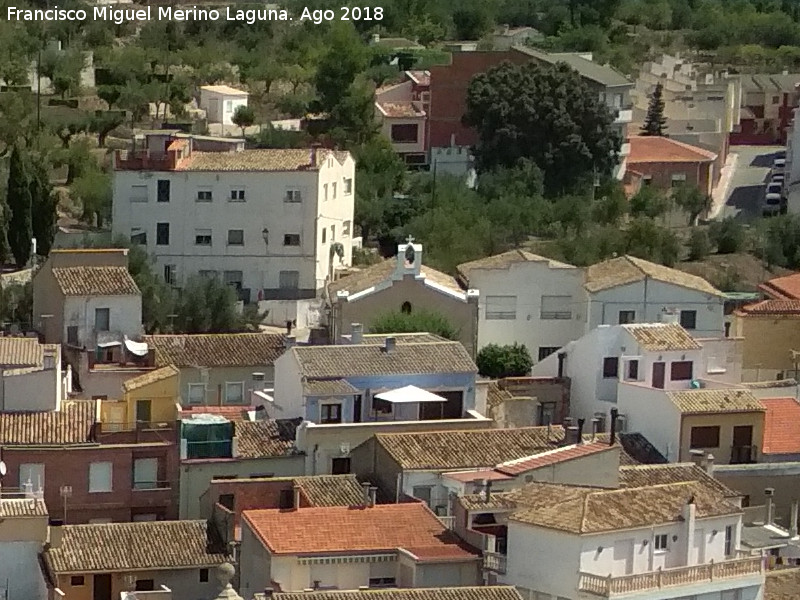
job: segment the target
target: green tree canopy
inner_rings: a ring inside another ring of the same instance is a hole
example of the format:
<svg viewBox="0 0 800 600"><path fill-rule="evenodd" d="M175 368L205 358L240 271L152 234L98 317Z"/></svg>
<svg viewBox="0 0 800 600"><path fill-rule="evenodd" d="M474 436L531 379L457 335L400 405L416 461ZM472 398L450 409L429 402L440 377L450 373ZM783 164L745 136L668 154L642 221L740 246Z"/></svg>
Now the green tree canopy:
<svg viewBox="0 0 800 600"><path fill-rule="evenodd" d="M494 379L509 377L528 376L533 365L533 361L526 346L516 343L512 345L505 345L489 344L483 347L478 353L476 360L480 375Z"/></svg>
<svg viewBox="0 0 800 600"><path fill-rule="evenodd" d="M32 225L31 216L32 205L30 164L23 150L17 144L12 151L9 169L7 189L7 202L10 213L10 219L8 227L8 242L16 264L20 268L24 268L27 264L31 254Z"/></svg>
<svg viewBox="0 0 800 600"><path fill-rule="evenodd" d="M663 136L666 128L666 119L664 115L665 104L663 98L663 85L658 82L650 99L644 123L641 128L641 135L650 136Z"/></svg>
<svg viewBox="0 0 800 600"><path fill-rule="evenodd" d="M446 317L440 313L423 309L415 310L411 306L411 312L395 311L384 312L373 319L369 326L369 332L382 334L397 333L410 333L427 332L451 340L457 340L460 332Z"/></svg>

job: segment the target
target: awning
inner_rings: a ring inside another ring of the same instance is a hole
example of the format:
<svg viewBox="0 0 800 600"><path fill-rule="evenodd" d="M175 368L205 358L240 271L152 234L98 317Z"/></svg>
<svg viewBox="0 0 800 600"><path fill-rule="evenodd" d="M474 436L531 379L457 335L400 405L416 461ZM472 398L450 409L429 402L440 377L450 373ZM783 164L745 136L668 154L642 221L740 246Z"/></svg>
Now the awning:
<svg viewBox="0 0 800 600"><path fill-rule="evenodd" d="M125 339L125 345L126 349L132 353L138 356L146 356L148 352L148 346L146 343L136 342L131 340Z"/></svg>
<svg viewBox="0 0 800 600"><path fill-rule="evenodd" d="M407 386L402 388L397 389L381 393L374 396L375 398L395 404L416 403L439 402L447 402L445 398L414 386Z"/></svg>

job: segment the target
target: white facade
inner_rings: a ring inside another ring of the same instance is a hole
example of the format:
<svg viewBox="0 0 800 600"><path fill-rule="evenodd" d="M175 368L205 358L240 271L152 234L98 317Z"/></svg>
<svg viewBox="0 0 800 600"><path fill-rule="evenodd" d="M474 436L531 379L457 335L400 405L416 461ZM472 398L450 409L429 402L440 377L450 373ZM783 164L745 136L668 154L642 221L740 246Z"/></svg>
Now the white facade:
<svg viewBox="0 0 800 600"><path fill-rule="evenodd" d="M240 106L248 106L248 93L243 91L223 85L213 85L200 87L200 107L206 111L208 122L213 123L220 123L224 125L234 125L232 118L236 110Z"/></svg>
<svg viewBox="0 0 800 600"><path fill-rule="evenodd" d="M64 371L61 366L61 355L60 346L54 346L44 349L44 358L41 367L26 369L13 369L6 371L0 371L0 411L13 412L60 410L62 401L71 391L71 383L72 371L70 366Z"/></svg>
<svg viewBox="0 0 800 600"><path fill-rule="evenodd" d="M741 516L733 515L726 517L699 519L690 518L683 522L630 530L622 530L599 534L577 534L525 524L511 520L508 524L507 561L506 573L499 577L503 583L517 586L525 599L556 597L571 600L581 600L599 597L585 590L590 580L586 576L595 576L593 584L608 578L630 577L627 591L620 595L627 600L675 600L693 597L704 600L762 600L764 576L753 564L743 570L752 572L732 577L703 577L705 571L711 572L712 563L721 563L734 557L740 540ZM663 576L672 572L681 577L682 584L661 587L649 586L645 577L638 586L635 575L656 574L661 568ZM656 549L657 536L666 536L666 549ZM731 536L729 543L730 552L726 557L726 529ZM678 572L682 568L702 565L703 569L685 569L685 574Z"/></svg>
<svg viewBox="0 0 800 600"><path fill-rule="evenodd" d="M348 153L342 163L333 153L326 152L317 169L282 171L185 171L115 170L113 217L114 234L143 242L149 254L155 257L158 271L178 287L195 275L215 275L241 290L245 301L314 297L336 267L351 264L352 250L355 162ZM169 201L157 201L158 185L169 186ZM341 258L333 251L332 244L341 244L343 254ZM249 150L237 153L245 162ZM276 150L270 152L298 152Z"/></svg>
<svg viewBox="0 0 800 600"><path fill-rule="evenodd" d="M142 334L142 303L140 294L119 296L65 296L62 339L79 346L93 347L105 336L120 341L122 337L137 338ZM73 343L75 331L72 327L77 327L77 339ZM104 320L107 313L108 321Z"/></svg>

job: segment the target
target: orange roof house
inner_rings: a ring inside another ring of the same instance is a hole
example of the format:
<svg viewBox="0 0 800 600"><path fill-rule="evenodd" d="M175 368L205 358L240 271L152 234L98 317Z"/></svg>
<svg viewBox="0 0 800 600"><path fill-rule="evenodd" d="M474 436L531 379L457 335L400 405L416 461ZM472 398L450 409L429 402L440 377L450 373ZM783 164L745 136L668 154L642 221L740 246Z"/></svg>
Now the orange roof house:
<svg viewBox="0 0 800 600"><path fill-rule="evenodd" d="M637 175L641 175L644 185L653 185L661 189L667 189L682 184L694 185L709 195L720 175L714 167L718 156L713 152L665 137L651 136L631 136L629 140L631 149L627 159L627 168ZM626 176L626 185L632 184Z"/></svg>
<svg viewBox="0 0 800 600"><path fill-rule="evenodd" d="M800 401L790 397L783 398L765 398L760 400L766 409L764 437L762 453L769 460L777 460L779 455L800 455Z"/></svg>
<svg viewBox="0 0 800 600"><path fill-rule="evenodd" d="M759 290L763 292L768 298L778 300L800 300L800 273L795 273L790 275L774 278L767 281L759 285Z"/></svg>

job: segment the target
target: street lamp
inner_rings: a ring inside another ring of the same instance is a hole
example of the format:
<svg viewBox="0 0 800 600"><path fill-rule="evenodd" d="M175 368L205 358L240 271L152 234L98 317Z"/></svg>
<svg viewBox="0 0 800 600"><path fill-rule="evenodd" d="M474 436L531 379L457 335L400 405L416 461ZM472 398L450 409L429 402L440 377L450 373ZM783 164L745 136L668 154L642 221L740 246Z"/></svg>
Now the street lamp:
<svg viewBox="0 0 800 600"><path fill-rule="evenodd" d="M59 492L63 500L64 524L66 524L67 520L67 499L72 497L72 486L61 486Z"/></svg>

